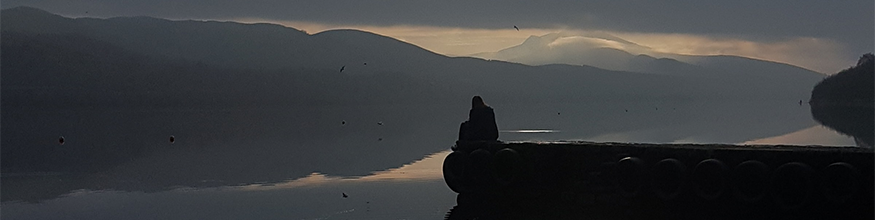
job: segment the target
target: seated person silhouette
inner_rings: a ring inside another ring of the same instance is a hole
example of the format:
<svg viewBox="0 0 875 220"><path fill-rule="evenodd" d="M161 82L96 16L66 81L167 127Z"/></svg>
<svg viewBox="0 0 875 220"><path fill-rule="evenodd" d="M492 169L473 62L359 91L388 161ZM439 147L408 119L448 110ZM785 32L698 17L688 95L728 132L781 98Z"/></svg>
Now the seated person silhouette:
<svg viewBox="0 0 875 220"><path fill-rule="evenodd" d="M472 107L469 113L468 121L462 123L459 133L459 141L494 141L498 139L498 130L493 109L486 104L480 96L474 96L472 99Z"/></svg>

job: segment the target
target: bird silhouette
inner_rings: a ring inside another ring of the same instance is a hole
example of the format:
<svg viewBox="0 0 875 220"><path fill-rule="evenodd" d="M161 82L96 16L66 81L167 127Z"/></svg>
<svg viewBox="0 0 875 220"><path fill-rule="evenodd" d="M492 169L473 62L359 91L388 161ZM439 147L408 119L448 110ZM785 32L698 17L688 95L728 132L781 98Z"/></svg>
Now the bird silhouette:
<svg viewBox="0 0 875 220"><path fill-rule="evenodd" d="M348 195L342 192L342 197L344 198L348 198Z"/></svg>
<svg viewBox="0 0 875 220"><path fill-rule="evenodd" d="M172 134L169 139L169 140L171 144L175 142L175 138Z"/></svg>
<svg viewBox="0 0 875 220"><path fill-rule="evenodd" d="M342 120L342 125L345 125L346 123L346 121L344 120Z"/></svg>
<svg viewBox="0 0 875 220"><path fill-rule="evenodd" d="M59 139L59 143L60 145L64 145L65 141L65 138L62 136L60 136Z"/></svg>
<svg viewBox="0 0 875 220"><path fill-rule="evenodd" d="M514 25L513 27L518 31L519 31L519 28L518 27Z"/></svg>
<svg viewBox="0 0 875 220"><path fill-rule="evenodd" d="M384 122L380 121L376 124L381 125L383 125L383 123Z"/></svg>
<svg viewBox="0 0 875 220"><path fill-rule="evenodd" d="M345 65L340 68L340 72L343 72L344 68L345 70Z"/></svg>

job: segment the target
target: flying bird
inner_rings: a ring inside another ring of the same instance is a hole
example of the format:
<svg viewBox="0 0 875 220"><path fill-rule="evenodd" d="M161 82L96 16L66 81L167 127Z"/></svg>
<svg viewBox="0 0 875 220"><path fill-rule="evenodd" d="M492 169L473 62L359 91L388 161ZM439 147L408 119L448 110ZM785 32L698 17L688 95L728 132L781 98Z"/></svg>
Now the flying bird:
<svg viewBox="0 0 875 220"><path fill-rule="evenodd" d="M519 31L519 28L518 27L514 25L513 27L518 31Z"/></svg>
<svg viewBox="0 0 875 220"><path fill-rule="evenodd" d="M346 121L344 120L342 120L342 125L345 125L346 123Z"/></svg>
<svg viewBox="0 0 875 220"><path fill-rule="evenodd" d="M344 198L348 198L348 195L342 192L342 197Z"/></svg>
<svg viewBox="0 0 875 220"><path fill-rule="evenodd" d="M376 124L381 125L383 125L383 123L384 122L380 121Z"/></svg>
<svg viewBox="0 0 875 220"><path fill-rule="evenodd" d="M344 68L345 70L345 65L340 68L340 72L343 72Z"/></svg>
<svg viewBox="0 0 875 220"><path fill-rule="evenodd" d="M62 136L60 136L59 139L59 143L60 145L64 145L65 141L65 138Z"/></svg>
<svg viewBox="0 0 875 220"><path fill-rule="evenodd" d="M169 139L169 140L171 144L175 142L175 138L172 134Z"/></svg>

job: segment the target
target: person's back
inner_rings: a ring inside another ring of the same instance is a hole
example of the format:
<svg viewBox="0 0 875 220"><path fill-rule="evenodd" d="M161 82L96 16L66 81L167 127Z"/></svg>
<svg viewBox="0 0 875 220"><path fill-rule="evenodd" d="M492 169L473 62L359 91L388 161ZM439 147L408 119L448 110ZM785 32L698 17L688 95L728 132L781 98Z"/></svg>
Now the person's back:
<svg viewBox="0 0 875 220"><path fill-rule="evenodd" d="M469 120L463 123L460 129L459 140L479 141L492 141L497 140L499 135L497 125L495 119L494 110L485 103L480 96L474 96L472 100L472 108L469 112Z"/></svg>

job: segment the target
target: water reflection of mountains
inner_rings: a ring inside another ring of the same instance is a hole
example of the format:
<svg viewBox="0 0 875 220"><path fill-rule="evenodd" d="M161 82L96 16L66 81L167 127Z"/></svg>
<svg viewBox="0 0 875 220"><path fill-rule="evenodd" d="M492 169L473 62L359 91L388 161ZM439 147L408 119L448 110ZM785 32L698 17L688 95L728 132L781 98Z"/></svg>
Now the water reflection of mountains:
<svg viewBox="0 0 875 220"><path fill-rule="evenodd" d="M3 131L3 201L15 200L38 201L55 198L79 189L156 192L181 187L197 188L283 182L308 176L314 172L332 176L364 176L374 172L402 166L432 153L448 149L467 110L464 102L457 106L345 106L302 108L250 109L180 109L146 110L114 109L31 111L24 109L6 108L1 112L4 125L21 129ZM529 138L556 140L583 139L609 134L626 134L630 141L665 142L687 138L710 142L737 143L753 139L783 134L812 126L808 112L794 103L615 103L525 106L494 104L501 129L550 128L563 132L542 134L514 133L501 133L501 140L525 140ZM59 146L57 139L60 134L66 138L65 144ZM169 143L169 135L175 136L175 143ZM29 173L15 176L10 173ZM659 104L660 111L652 107Z"/></svg>
<svg viewBox="0 0 875 220"><path fill-rule="evenodd" d="M869 53L862 56L857 63L857 65L841 71L824 79L814 87L811 96L811 113L816 121L841 133L853 136L858 146L872 147L875 137L875 116L873 116L873 103L875 103L875 86L872 82L875 78L875 55Z"/></svg>
<svg viewBox="0 0 875 220"><path fill-rule="evenodd" d="M811 113L815 120L824 125L836 131L853 137L858 146L868 147L872 147L875 140L875 117L872 116L875 111L871 106L837 105L811 105Z"/></svg>
<svg viewBox="0 0 875 220"><path fill-rule="evenodd" d="M169 111L104 110L84 111L20 111L4 109L4 124L24 128L19 131L4 131L3 154L18 156L5 161L3 181L3 201L15 200L36 201L54 198L78 189L136 191L155 192L181 187L197 188L283 182L307 176L315 172L333 176L364 176L376 171L397 167L420 159L425 155L447 149L446 139L453 139L455 123L437 121L425 118L412 121L405 117L392 117L391 106L381 107L355 107L259 110L248 109ZM417 127L418 123L426 123L436 127L426 129ZM67 139L62 146L56 141L59 134ZM429 113L431 108L422 107L418 112ZM175 135L175 143L169 143L169 135Z"/></svg>

